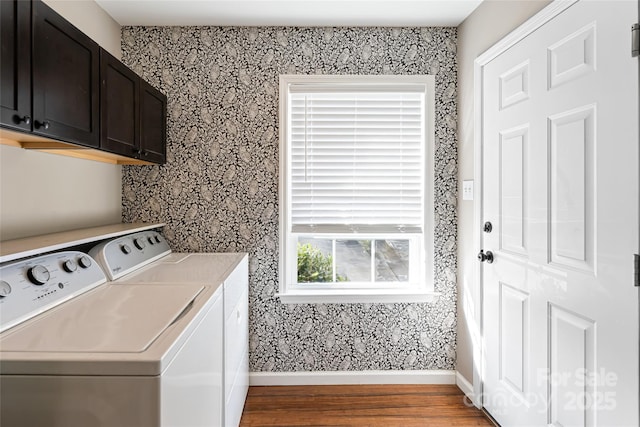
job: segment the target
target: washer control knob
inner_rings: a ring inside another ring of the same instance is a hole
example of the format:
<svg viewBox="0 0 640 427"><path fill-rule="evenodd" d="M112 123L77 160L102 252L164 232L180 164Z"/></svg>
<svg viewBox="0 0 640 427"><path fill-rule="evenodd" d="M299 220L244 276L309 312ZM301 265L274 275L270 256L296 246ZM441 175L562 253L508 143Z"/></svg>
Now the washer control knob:
<svg viewBox="0 0 640 427"><path fill-rule="evenodd" d="M91 258L87 256L83 255L78 259L78 263L80 266L80 267L85 269L90 267L92 264Z"/></svg>
<svg viewBox="0 0 640 427"><path fill-rule="evenodd" d="M125 254L127 254L131 253L131 249L128 245L124 244L121 247L121 251Z"/></svg>
<svg viewBox="0 0 640 427"><path fill-rule="evenodd" d="M11 293L11 286L5 281L0 281L0 298L3 298L7 296Z"/></svg>
<svg viewBox="0 0 640 427"><path fill-rule="evenodd" d="M156 243L153 237L151 236L149 237L147 238L149 239L147 239L150 244L153 245Z"/></svg>
<svg viewBox="0 0 640 427"><path fill-rule="evenodd" d="M77 264L72 260L65 260L62 265L65 272L72 273L76 271L77 269Z"/></svg>
<svg viewBox="0 0 640 427"><path fill-rule="evenodd" d="M161 242L161 238L157 235L156 234L155 239L156 243L160 243Z"/></svg>
<svg viewBox="0 0 640 427"><path fill-rule="evenodd" d="M31 282L36 285L42 285L46 283L50 278L50 273L47 268L41 265L36 265L28 270L28 277Z"/></svg>
<svg viewBox="0 0 640 427"><path fill-rule="evenodd" d="M146 246L146 245L143 239L136 238L133 242L134 242L135 247L140 250L144 249Z"/></svg>

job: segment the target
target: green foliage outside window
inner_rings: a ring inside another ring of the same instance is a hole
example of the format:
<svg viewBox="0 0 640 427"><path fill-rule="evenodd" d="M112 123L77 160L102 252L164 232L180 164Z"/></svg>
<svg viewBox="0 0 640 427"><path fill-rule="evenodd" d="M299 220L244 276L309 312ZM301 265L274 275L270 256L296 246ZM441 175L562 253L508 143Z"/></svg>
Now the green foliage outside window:
<svg viewBox="0 0 640 427"><path fill-rule="evenodd" d="M317 248L308 243L304 244L297 243L297 279L298 283L327 282L333 282L333 260L331 255L325 255ZM347 281L346 277L337 274L336 281L340 282Z"/></svg>

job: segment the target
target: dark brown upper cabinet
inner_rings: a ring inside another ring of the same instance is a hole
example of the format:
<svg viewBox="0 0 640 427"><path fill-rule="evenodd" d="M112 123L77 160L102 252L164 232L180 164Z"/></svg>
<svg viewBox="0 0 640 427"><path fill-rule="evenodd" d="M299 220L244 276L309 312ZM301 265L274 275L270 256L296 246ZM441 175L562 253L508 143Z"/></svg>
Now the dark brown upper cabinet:
<svg viewBox="0 0 640 427"><path fill-rule="evenodd" d="M148 164L165 162L166 126L166 97L147 83L118 60L99 47L96 43L40 0L0 0L0 7L0 143L20 146L27 149L46 150L60 154L119 164Z"/></svg>
<svg viewBox="0 0 640 427"><path fill-rule="evenodd" d="M33 46L32 65L33 90L32 95L33 133L90 147L98 147L100 142L99 127L99 81L100 49L96 43L39 0L32 3Z"/></svg>
<svg viewBox="0 0 640 427"><path fill-rule="evenodd" d="M101 57L100 61L101 75L101 138L100 145L102 149L115 153L127 156L135 156L139 150L140 127L139 122L139 94L140 80L139 76L103 49L101 49Z"/></svg>
<svg viewBox="0 0 640 427"><path fill-rule="evenodd" d="M0 123L10 128L30 132L32 123L31 114L31 2L25 1L4 1L0 2L0 42L1 46L0 57Z"/></svg>
<svg viewBox="0 0 640 427"><path fill-rule="evenodd" d="M166 159L166 121L167 101L166 96L157 90L145 81L141 80L140 93L140 146L141 150L140 155L140 159L158 163L165 163Z"/></svg>
<svg viewBox="0 0 640 427"><path fill-rule="evenodd" d="M101 149L122 155L134 157L144 161L156 163L164 163L166 158L165 152L166 118L166 96L144 81L135 73L107 52L101 48Z"/></svg>

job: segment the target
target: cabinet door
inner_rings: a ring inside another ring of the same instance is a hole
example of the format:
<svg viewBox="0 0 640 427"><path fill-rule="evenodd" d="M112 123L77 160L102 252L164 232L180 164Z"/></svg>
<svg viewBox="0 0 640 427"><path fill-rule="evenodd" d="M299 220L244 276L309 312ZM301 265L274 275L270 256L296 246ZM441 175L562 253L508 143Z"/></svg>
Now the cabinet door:
<svg viewBox="0 0 640 427"><path fill-rule="evenodd" d="M225 312L224 339L225 359L224 363L225 371L224 377L225 391L225 425L239 425L248 389L248 300L248 257L244 256L242 260L231 273L224 282L224 308Z"/></svg>
<svg viewBox="0 0 640 427"><path fill-rule="evenodd" d="M101 83L100 111L101 125L101 131L100 148L104 150L127 156L133 157L140 152L139 137L139 93L140 79L136 73L131 70L107 52L101 49L100 69Z"/></svg>
<svg viewBox="0 0 640 427"><path fill-rule="evenodd" d="M1 44L0 63L0 124L11 128L30 131L31 129L31 3L27 1L3 0L0 4L0 40Z"/></svg>
<svg viewBox="0 0 640 427"><path fill-rule="evenodd" d="M166 159L166 96L154 88L149 84L141 80L140 99L140 123L141 159L157 163L165 163Z"/></svg>
<svg viewBox="0 0 640 427"><path fill-rule="evenodd" d="M99 147L99 46L88 37L40 1L34 1L32 14L33 36L33 132L44 136L93 147Z"/></svg>

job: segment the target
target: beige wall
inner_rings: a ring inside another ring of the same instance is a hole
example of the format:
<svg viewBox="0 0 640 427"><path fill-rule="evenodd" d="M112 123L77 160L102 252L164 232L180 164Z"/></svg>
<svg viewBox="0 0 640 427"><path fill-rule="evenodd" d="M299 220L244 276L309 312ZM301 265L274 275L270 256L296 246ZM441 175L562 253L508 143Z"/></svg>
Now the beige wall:
<svg viewBox="0 0 640 427"><path fill-rule="evenodd" d="M472 338L477 339L477 327L473 321L473 302L470 298L470 292L473 286L477 286L473 279L473 269L475 265L478 248L473 247L474 234L473 223L474 201L462 201L462 188L463 180L474 180L474 60L482 53L518 26L551 2L547 0L486 0L458 27L458 56L459 72L458 76L459 154L458 247L458 285L459 289L458 312L457 370L471 383L473 378L472 353Z"/></svg>
<svg viewBox="0 0 640 427"><path fill-rule="evenodd" d="M3 145L0 149L0 240L5 240L77 228L121 222L121 166L107 164L30 151ZM121 58L120 39L120 26L92 0L45 0L46 3L116 57Z"/></svg>

